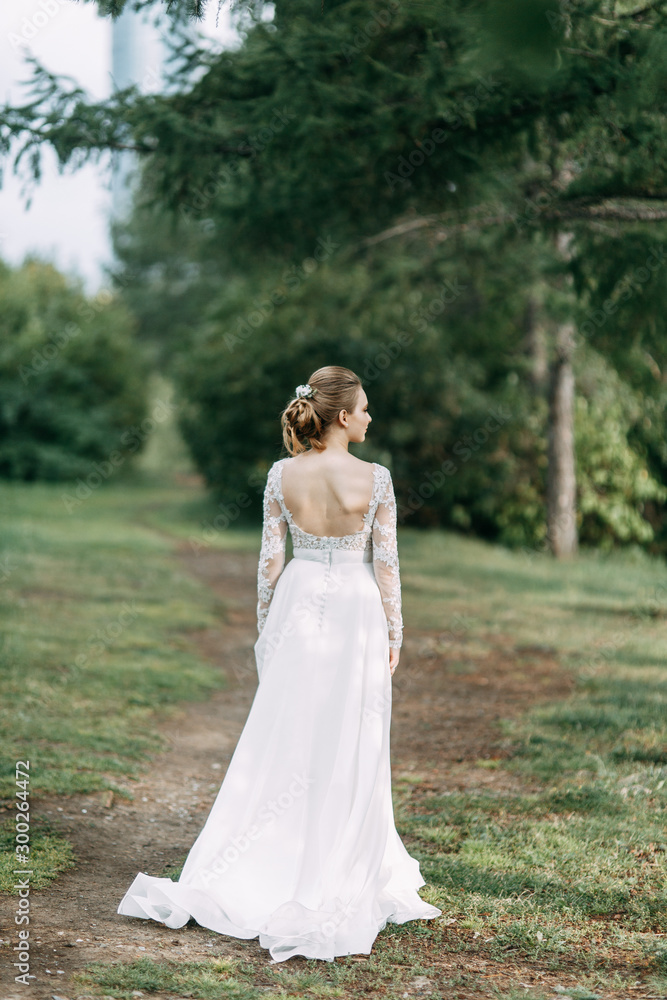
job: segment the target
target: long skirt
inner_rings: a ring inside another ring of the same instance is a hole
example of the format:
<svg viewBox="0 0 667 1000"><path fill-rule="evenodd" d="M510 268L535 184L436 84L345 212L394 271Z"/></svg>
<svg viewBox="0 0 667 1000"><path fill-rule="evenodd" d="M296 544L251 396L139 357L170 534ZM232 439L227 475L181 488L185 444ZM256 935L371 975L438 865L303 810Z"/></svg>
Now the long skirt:
<svg viewBox="0 0 667 1000"><path fill-rule="evenodd" d="M139 872L117 909L120 914L159 921L174 929L190 920L221 934L259 941L277 963L296 955L331 961L338 955L369 954L376 936L387 924L437 917L442 911L422 900L416 889L424 885L417 860L409 855L396 830L391 796L390 729L392 696L387 623L370 556L362 551L335 549L297 549L278 580L265 624L255 648L259 682L250 712L212 809L188 856L178 882Z"/></svg>

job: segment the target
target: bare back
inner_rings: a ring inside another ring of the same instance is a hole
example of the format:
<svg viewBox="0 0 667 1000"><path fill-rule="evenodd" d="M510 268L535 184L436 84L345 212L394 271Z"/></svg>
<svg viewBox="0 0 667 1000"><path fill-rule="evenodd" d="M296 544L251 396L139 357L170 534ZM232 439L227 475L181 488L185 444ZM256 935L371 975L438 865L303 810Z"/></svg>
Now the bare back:
<svg viewBox="0 0 667 1000"><path fill-rule="evenodd" d="M373 471L371 463L365 462L347 453L328 453L328 449L322 453L311 451L294 457L284 462L282 470L282 493L285 504L297 526L307 533L320 536L343 536L362 530L364 526L363 517L368 511L373 491Z"/></svg>

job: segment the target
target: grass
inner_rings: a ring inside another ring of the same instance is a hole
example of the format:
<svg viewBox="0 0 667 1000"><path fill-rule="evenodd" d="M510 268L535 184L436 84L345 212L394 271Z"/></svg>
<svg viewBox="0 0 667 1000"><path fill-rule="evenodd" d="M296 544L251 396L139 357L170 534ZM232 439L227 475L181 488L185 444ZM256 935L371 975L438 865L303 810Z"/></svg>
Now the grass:
<svg viewBox="0 0 667 1000"><path fill-rule="evenodd" d="M394 780L396 825L427 881L421 895L444 910L443 920L386 926L368 959L278 965L249 961L97 963L81 976L87 991L127 1000L136 990L202 997L359 996L457 998L480 988L479 960L491 963L491 970L531 967L567 980L561 995L577 999L626 995L627 984L640 979L656 996L667 995L667 681L663 668L667 629L667 590L663 590L664 564L635 549L606 555L583 551L575 561L557 562L540 553L519 553L440 531L419 532L406 527L399 538L407 630L427 630L446 670L460 674L499 649L515 651L523 672L530 647L548 648L575 682L571 697L539 706L503 726L513 751L508 759L478 762L480 774L510 778L497 793L490 784L445 795L431 794L420 774ZM63 793L113 787L139 770L159 747L156 721L185 698L201 698L224 679L198 659L188 635L226 613L209 591L179 571L172 554L175 541L203 542L202 529L216 511L196 486L166 484L149 461L141 476L107 484L68 515L58 485L1 485L0 612L11 624L4 634L0 716L4 733L2 795L13 795L14 761L30 753L33 790ZM209 536L206 546L257 551L260 531L235 528ZM488 971L487 994L499 998L554 996L552 991L504 988ZM120 618L124 603L137 613Z"/></svg>
<svg viewBox="0 0 667 1000"><path fill-rule="evenodd" d="M30 821L30 863L24 866L32 871L29 878L30 891L35 891L47 885L61 872L75 866L75 862L70 843L52 829L50 823L43 816ZM15 821L13 817L4 820L0 827L0 890L14 896L18 896L20 887L18 883L22 880L22 876L17 870L22 871L16 861L14 851Z"/></svg>
<svg viewBox="0 0 667 1000"><path fill-rule="evenodd" d="M99 990L101 994L121 1000L134 1000L137 991L190 997L194 1000L216 1000L223 997L232 1000L249 1000L303 997L311 1000L365 996L382 996L390 1000L402 1000L406 995L431 1000L451 1000L460 988L467 989L479 986L479 977L464 973L443 976L441 965L429 961L417 963L400 947L379 938L370 956L327 963L310 960L297 969L286 962L271 967L226 957L194 962L156 961L144 958L134 962L111 965L97 963L73 977L86 990ZM524 1000L546 1000L547 993L493 990L495 1000L514 1000L520 996Z"/></svg>
<svg viewBox="0 0 667 1000"><path fill-rule="evenodd" d="M161 746L154 723L157 713L185 700L204 698L206 691L224 684L221 673L198 659L187 633L212 624L224 612L210 592L176 567L168 540L136 522L137 508L152 503L159 493L129 484L109 486L89 497L73 518L61 503L62 486L2 484L0 492L3 513L0 548L5 565L12 567L0 590L0 616L7 622L1 637L2 663L0 722L0 797L11 797L14 792L14 767L16 759L30 759L30 791L65 794L109 788L126 795L116 779L137 773L138 766Z"/></svg>
<svg viewBox="0 0 667 1000"><path fill-rule="evenodd" d="M515 648L547 645L575 678L574 692L568 699L538 707L504 727L515 745L511 758L493 765L543 784L538 793L415 795L414 782L400 788L399 828L418 853L429 888L428 897L463 931L457 947L477 948L477 932L491 958L518 956L557 969L564 964L587 973L617 970L624 965L661 975L667 970L667 683L663 665L667 626L663 563L634 550L607 555L585 551L574 563L558 563L543 555L525 556L481 543L433 532L428 536L406 533L401 546L407 617L424 628L443 629L442 648L454 657L462 636L479 655L510 636ZM444 606L454 625L442 618Z"/></svg>
<svg viewBox="0 0 667 1000"><path fill-rule="evenodd" d="M367 961L344 959L332 964L304 963L320 979L307 982L289 969L274 970L252 962L239 966L159 963L158 968L173 978L159 989L182 990L193 996L356 996L369 989L387 998L412 996L411 984L420 976L433 985L419 996L451 998L479 987L479 975L443 970L437 955L463 955L497 963L496 968L524 964L576 978L576 986L562 987L562 995L581 1000L623 990L639 977L660 997L667 973L667 808L667 719L662 658L667 628L660 592L663 566L634 551L603 556L583 552L576 563L557 563L542 555L526 556L445 533L404 531L400 537L406 624L437 634L448 660L461 672L458 654L483 656L509 641L515 649L547 645L576 679L572 697L537 708L504 727L515 748L509 760L479 761L480 770L508 771L540 788L530 792L459 791L443 796L424 794L418 773L394 781L396 824L428 883L421 895L443 910L444 920L386 926ZM144 961L121 967L96 966L89 972L101 992L124 999L137 989L149 992L154 963ZM552 991L503 990L496 985L491 994L499 998L554 996ZM213 544L252 545L252 533L219 533Z"/></svg>
<svg viewBox="0 0 667 1000"><path fill-rule="evenodd" d="M403 833L431 848L421 856L422 872L430 887L428 899L441 907L460 929L479 933L488 945L488 954L499 958L511 951L527 959L544 961L557 968L561 957L582 969L614 968L619 951L646 957L646 944L667 931L667 890L664 827L654 809L632 805L630 811L618 806L611 788L607 797L548 792L529 796L484 796L457 795L423 799L418 815L403 815L400 822Z"/></svg>

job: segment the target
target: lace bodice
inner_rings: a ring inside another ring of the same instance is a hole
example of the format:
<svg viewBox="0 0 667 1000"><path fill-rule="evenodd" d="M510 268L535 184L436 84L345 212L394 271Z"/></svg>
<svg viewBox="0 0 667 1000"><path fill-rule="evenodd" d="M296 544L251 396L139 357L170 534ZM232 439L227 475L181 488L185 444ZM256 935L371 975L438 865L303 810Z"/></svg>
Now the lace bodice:
<svg viewBox="0 0 667 1000"><path fill-rule="evenodd" d="M286 458L274 463L269 472L264 494L262 539L258 570L258 600L257 609L258 631L262 631L277 581L284 567L285 557L285 540L288 527L295 548L360 550L371 553L375 576L381 595L387 619L390 646L400 648L402 641L401 595L396 530L397 517L395 497L390 473L386 467L373 462L373 488L368 510L363 516L363 527L357 532L341 536L317 536L304 531L294 522L291 512L286 507L282 493L282 468Z"/></svg>

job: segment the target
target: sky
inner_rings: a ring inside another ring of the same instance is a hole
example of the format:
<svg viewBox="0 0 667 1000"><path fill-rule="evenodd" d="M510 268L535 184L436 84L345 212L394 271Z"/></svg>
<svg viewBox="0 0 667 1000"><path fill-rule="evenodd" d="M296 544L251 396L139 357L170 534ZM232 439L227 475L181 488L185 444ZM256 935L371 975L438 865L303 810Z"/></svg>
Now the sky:
<svg viewBox="0 0 667 1000"><path fill-rule="evenodd" d="M89 294L106 287L103 265L111 260L108 232L111 204L109 154L104 154L98 164L89 164L77 171L59 172L55 155L49 149L43 159L43 176L38 186L30 188L31 204L26 209L25 181L14 175L10 160L4 162L2 187L0 191L0 258L13 265L21 262L27 253L35 252L69 275L81 277ZM98 17L96 5L75 0L11 0L0 5L0 104L27 102L28 90L20 84L31 77L30 67L24 62L27 51L52 73L69 75L95 99L103 99L114 89L111 71L112 35L110 19ZM159 85L161 45L158 33L148 25L143 28L141 55L142 70L140 81L144 90L155 90ZM211 0L205 21L200 22L200 30L219 46L233 46L238 40L230 25L227 4L222 6L216 28L216 1Z"/></svg>

